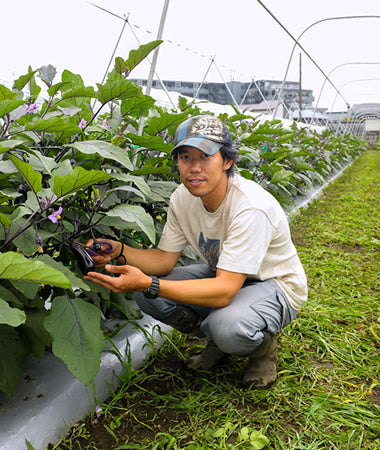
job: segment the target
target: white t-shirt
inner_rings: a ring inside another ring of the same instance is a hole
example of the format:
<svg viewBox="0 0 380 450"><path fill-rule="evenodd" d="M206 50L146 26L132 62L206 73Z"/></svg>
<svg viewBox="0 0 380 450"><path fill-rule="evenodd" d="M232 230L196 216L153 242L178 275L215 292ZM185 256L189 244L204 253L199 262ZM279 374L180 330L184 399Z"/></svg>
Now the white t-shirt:
<svg viewBox="0 0 380 450"><path fill-rule="evenodd" d="M307 282L305 273L291 239L288 220L281 206L273 196L259 185L238 175L229 178L227 193L222 203L215 212L207 212L200 198L193 196L182 183L171 196L167 220L158 247L163 250L171 252L181 252L188 244L192 246L202 260L214 269L218 268L228 271L245 274L250 278L262 280L273 278L280 286L286 294L290 305L298 311L307 298Z"/></svg>

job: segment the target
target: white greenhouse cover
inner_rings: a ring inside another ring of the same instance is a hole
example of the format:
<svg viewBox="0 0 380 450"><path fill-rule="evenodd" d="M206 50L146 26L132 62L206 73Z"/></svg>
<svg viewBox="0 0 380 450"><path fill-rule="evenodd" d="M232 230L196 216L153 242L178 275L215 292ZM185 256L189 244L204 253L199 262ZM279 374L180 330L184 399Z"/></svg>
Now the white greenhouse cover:
<svg viewBox="0 0 380 450"><path fill-rule="evenodd" d="M179 97L184 97L190 102L194 100L192 97L188 97L174 91L171 91L167 93L162 89L156 89L152 88L150 94L160 106L170 109L175 109L174 106L177 108ZM235 111L231 105L223 105L210 102L203 100L196 100L195 103L201 111L209 111L217 115L224 113L231 115L235 114ZM244 112L244 114L252 116L253 119L259 119L261 123L272 120L272 115L270 114L255 113L249 112ZM303 128L306 127L319 133L320 133L325 129L324 127L311 125L300 122L298 126ZM294 121L289 119L279 118L283 124L284 127L289 128ZM171 102L168 97L169 93Z"/></svg>

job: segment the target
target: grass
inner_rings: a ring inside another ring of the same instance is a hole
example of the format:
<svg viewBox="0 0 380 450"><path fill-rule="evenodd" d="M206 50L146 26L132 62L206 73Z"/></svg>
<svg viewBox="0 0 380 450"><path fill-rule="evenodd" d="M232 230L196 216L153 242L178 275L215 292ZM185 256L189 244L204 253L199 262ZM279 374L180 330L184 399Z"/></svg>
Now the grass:
<svg viewBox="0 0 380 450"><path fill-rule="evenodd" d="M309 280L309 299L294 322L284 329L280 339L278 379L273 388L263 391L242 388L240 381L244 372L243 359L230 357L214 371L194 373L187 370L184 361L189 355L200 350L205 342L201 339L174 333L160 350L141 370L127 373L121 387L102 407L101 416L96 419L94 414L72 428L60 443L48 448L57 450L76 449L222 449L380 449L380 421L379 345L380 325L379 302L379 181L380 151L367 151L332 184L324 191L320 198L291 220L292 235Z"/></svg>

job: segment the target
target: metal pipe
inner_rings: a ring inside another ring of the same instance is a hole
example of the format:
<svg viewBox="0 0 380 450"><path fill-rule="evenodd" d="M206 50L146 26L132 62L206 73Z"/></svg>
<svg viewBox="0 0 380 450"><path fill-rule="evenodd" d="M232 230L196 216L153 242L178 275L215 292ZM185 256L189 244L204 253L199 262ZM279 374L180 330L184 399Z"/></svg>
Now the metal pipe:
<svg viewBox="0 0 380 450"><path fill-rule="evenodd" d="M323 72L310 56L303 48L299 42L302 36L310 29L316 25L323 22L337 20L351 19L374 18L379 19L380 16L376 15L366 15L344 16L330 17L322 19L312 23L301 32L297 39L292 36L288 31L268 9L260 0L257 0L264 8L276 21L286 32L292 39L294 43L287 65L279 94L279 99L282 94L294 52L297 46L305 53L322 73L329 83L333 86L336 91L337 89L326 74ZM275 118L277 111L277 107L274 113L273 118Z"/></svg>
<svg viewBox="0 0 380 450"><path fill-rule="evenodd" d="M233 94L228 85L224 79L222 74L215 62L215 60L213 60L214 65L218 72L228 91L237 109L240 111L239 106Z"/></svg>
<svg viewBox="0 0 380 450"><path fill-rule="evenodd" d="M260 88L254 79L253 77L253 81L254 83L256 88L258 89L259 93L261 96L267 108L268 113L270 113L271 112L270 107L265 97Z"/></svg>
<svg viewBox="0 0 380 450"><path fill-rule="evenodd" d="M197 99L200 92L201 88L203 85L211 67L214 61L215 56L214 56L210 58L210 63L206 71L201 83L200 84L198 88L194 97L194 102Z"/></svg>
<svg viewBox="0 0 380 450"><path fill-rule="evenodd" d="M123 26L111 56L105 72L102 80L102 84L103 84L105 80L109 70L111 64L115 55L117 49L119 45L120 41L125 29L126 24L127 24L129 19L130 13L127 13L129 14L125 17Z"/></svg>
<svg viewBox="0 0 380 450"><path fill-rule="evenodd" d="M246 98L251 87L253 83L253 78L252 78L251 82L250 82L240 103L240 105L243 105Z"/></svg>
<svg viewBox="0 0 380 450"><path fill-rule="evenodd" d="M337 69L344 66L353 65L372 65L379 64L380 66L380 62L348 62L346 63L340 64L334 67L328 74L328 76L329 76ZM324 79L315 107L313 111L313 114L312 119L314 119L314 115L318 107L321 96L327 80L328 79Z"/></svg>
<svg viewBox="0 0 380 450"><path fill-rule="evenodd" d="M159 45L154 51L148 79L145 94L149 96L151 89L157 61L158 57ZM157 40L161 40L169 4L169 0L165 0L162 12L158 31L157 36ZM145 117L141 114L137 135L141 136L144 127Z"/></svg>
<svg viewBox="0 0 380 450"><path fill-rule="evenodd" d="M174 103L165 85L156 71L155 70L155 75L160 83L170 102L174 110L176 110L178 109L176 105ZM141 45L141 43L137 35L133 29L132 25L129 22L130 29L135 38L139 45ZM151 64L152 63L149 57L146 58L149 64Z"/></svg>
<svg viewBox="0 0 380 450"><path fill-rule="evenodd" d="M253 84L254 84L260 95L262 99L266 106L266 110L269 114L271 111L271 109L262 91L258 85L253 77L249 85L241 102L240 105L242 105L252 85Z"/></svg>
<svg viewBox="0 0 380 450"><path fill-rule="evenodd" d="M369 81L380 81L380 78L371 78L369 79L357 79L351 80L343 84L340 88L341 89L350 84L354 82ZM338 94L336 94L334 98L334 100L330 109L330 112L333 112L333 109L335 105L335 103L337 99Z"/></svg>

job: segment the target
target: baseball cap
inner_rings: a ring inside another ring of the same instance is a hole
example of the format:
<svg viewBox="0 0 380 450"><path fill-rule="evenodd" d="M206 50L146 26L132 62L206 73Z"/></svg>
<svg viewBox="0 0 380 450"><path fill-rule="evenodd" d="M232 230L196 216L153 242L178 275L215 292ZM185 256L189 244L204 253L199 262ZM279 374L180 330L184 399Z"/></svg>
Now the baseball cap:
<svg viewBox="0 0 380 450"><path fill-rule="evenodd" d="M174 143L175 147L172 151L172 156L180 146L191 146L197 148L205 153L209 155L213 155L225 145L232 146L232 138L228 128L219 118L209 115L200 115L189 118L179 125L176 131Z"/></svg>

